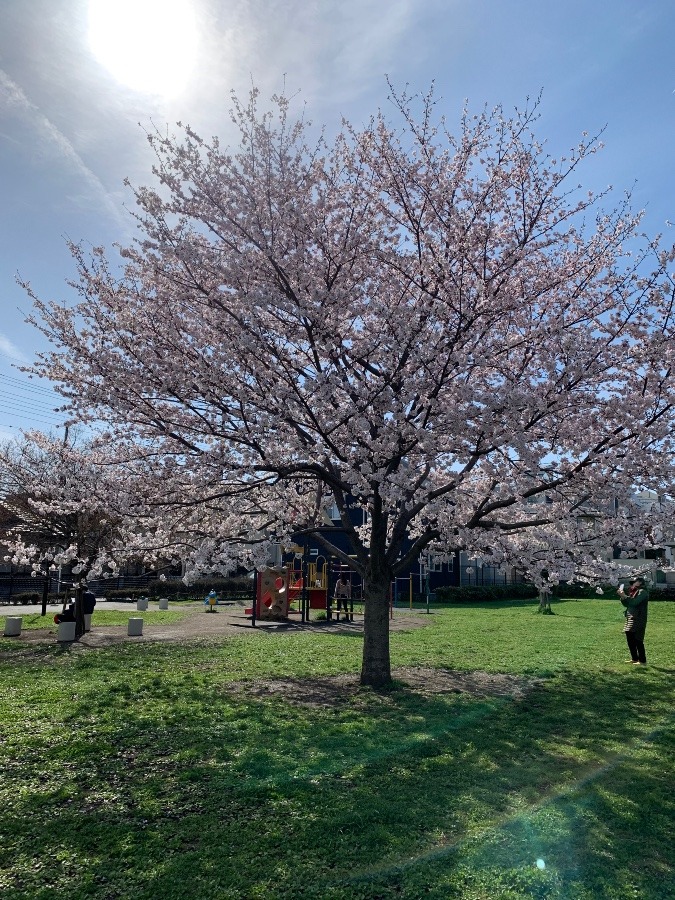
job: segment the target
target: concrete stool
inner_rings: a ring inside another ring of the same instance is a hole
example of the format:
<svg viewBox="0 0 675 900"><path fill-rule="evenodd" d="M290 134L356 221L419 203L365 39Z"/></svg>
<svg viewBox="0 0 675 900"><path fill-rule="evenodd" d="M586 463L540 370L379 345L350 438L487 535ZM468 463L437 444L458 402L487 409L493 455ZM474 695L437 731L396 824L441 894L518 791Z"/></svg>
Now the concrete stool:
<svg viewBox="0 0 675 900"><path fill-rule="evenodd" d="M148 608L148 600L145 598L139 598L136 605L138 611L146 611Z"/></svg>
<svg viewBox="0 0 675 900"><path fill-rule="evenodd" d="M128 636L142 636L143 632L143 618L138 617L136 618L129 618L128 623Z"/></svg>
<svg viewBox="0 0 675 900"><path fill-rule="evenodd" d="M72 642L75 640L76 622L61 622L58 626L57 637L57 641L62 642Z"/></svg>
<svg viewBox="0 0 675 900"><path fill-rule="evenodd" d="M6 617L5 621L4 636L20 636L22 628L22 617Z"/></svg>
<svg viewBox="0 0 675 900"><path fill-rule="evenodd" d="M91 630L91 626L92 614L84 614L84 618L85 632L90 632Z"/></svg>
<svg viewBox="0 0 675 900"><path fill-rule="evenodd" d="M159 601L158 606L159 610L168 610L169 606L168 607L169 602L168 598L160 598Z"/></svg>

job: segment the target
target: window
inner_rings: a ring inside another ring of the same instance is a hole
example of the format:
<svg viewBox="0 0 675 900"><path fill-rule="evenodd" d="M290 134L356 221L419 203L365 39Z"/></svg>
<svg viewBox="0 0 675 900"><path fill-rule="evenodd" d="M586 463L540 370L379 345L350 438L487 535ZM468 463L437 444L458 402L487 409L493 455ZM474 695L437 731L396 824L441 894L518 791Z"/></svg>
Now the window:
<svg viewBox="0 0 675 900"><path fill-rule="evenodd" d="M341 518L339 510L336 503L334 501L333 503L327 510L328 517L333 521L341 522Z"/></svg>
<svg viewBox="0 0 675 900"><path fill-rule="evenodd" d="M644 558L648 560L657 560L665 557L665 552L663 548L648 547L644 551Z"/></svg>
<svg viewBox="0 0 675 900"><path fill-rule="evenodd" d="M446 566L448 572L452 571L453 569L454 560L452 556L445 558L442 556L432 554L427 557L426 565L429 572L444 572L444 566Z"/></svg>

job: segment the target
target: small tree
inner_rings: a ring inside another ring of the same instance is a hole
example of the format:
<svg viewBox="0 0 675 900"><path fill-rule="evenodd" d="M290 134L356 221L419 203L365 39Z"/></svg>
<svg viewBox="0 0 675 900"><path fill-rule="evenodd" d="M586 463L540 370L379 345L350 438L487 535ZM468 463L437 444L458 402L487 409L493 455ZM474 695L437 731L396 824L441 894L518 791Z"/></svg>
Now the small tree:
<svg viewBox="0 0 675 900"><path fill-rule="evenodd" d="M71 246L79 271L80 304L71 309L36 299L36 323L57 347L36 369L59 384L75 419L104 421L119 465L135 483L139 530L134 537L150 550L176 549L194 570L225 569L240 555L255 556L252 548L305 531L361 574L367 587L362 683L379 687L390 680L388 605L391 580L425 553L461 549L535 573L547 568L553 580L571 566L593 572L607 536L631 529L612 509L590 523L578 514L587 499L611 494L626 500L634 486L669 482L673 427L673 254L638 238L639 220L626 203L603 213L598 198L578 191L577 170L598 145L587 137L566 157L552 158L532 134L536 112L465 114L456 138L436 116L433 98L392 97L400 120L394 128L380 113L360 131L348 126L331 142L309 143L310 125L290 118L287 98L275 97L276 113L260 112L255 90L247 105L234 100L233 117L241 142L233 152L184 128L181 139L151 134L159 187L135 190L141 238L121 251L124 272L110 269L102 250ZM327 503L336 503L350 547L347 555L318 530Z"/></svg>

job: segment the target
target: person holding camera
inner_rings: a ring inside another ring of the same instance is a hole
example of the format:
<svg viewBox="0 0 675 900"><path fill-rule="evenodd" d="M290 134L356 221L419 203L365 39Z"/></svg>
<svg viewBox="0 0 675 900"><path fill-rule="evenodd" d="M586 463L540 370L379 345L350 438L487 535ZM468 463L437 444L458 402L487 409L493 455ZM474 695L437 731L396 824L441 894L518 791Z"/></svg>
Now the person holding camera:
<svg viewBox="0 0 675 900"><path fill-rule="evenodd" d="M625 609L624 613L625 619L624 631L631 656L630 662L635 665L646 665L646 655L644 643L644 639L647 622L649 593L646 588L644 578L639 575L630 580L628 593L624 592L623 584L619 587L618 592L619 598Z"/></svg>

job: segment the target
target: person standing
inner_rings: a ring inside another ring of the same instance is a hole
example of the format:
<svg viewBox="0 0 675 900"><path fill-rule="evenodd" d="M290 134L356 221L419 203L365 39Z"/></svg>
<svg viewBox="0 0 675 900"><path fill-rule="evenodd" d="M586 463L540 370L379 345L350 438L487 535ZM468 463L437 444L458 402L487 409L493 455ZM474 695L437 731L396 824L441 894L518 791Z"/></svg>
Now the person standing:
<svg viewBox="0 0 675 900"><path fill-rule="evenodd" d="M82 600L82 604L85 627L85 632L91 631L91 621L96 603L96 597L92 590L88 589L83 593Z"/></svg>
<svg viewBox="0 0 675 900"><path fill-rule="evenodd" d="M349 613L348 602L351 598L351 584L348 575L342 572L337 581L335 587L335 598L337 602L337 606L336 611L339 616L341 609L341 603L344 607L345 620L349 618Z"/></svg>
<svg viewBox="0 0 675 900"><path fill-rule="evenodd" d="M649 594L645 586L645 579L638 575L630 581L628 593L625 593L621 585L618 590L619 598L625 609L625 620L624 631L631 656L631 662L635 665L646 665L646 655L644 643L644 639L647 622Z"/></svg>

